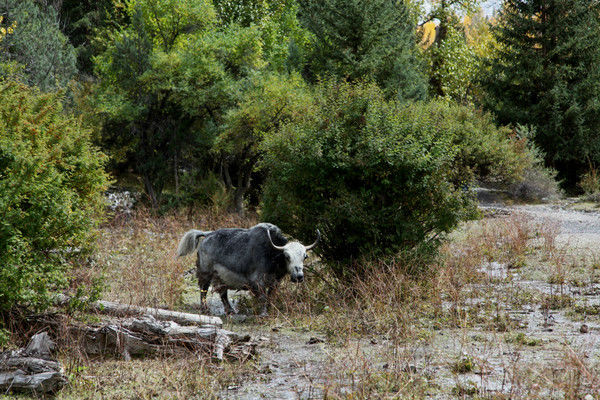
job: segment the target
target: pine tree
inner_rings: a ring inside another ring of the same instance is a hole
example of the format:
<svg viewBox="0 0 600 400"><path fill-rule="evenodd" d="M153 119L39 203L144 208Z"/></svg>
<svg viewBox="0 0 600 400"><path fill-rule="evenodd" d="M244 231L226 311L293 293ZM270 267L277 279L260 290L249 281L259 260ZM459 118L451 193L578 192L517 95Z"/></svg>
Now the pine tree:
<svg viewBox="0 0 600 400"><path fill-rule="evenodd" d="M416 56L416 47L415 28L417 24L404 1L389 0L300 0L300 20L316 37L314 53L308 66L308 74L313 78L333 75L353 81L360 80L373 80L382 88L388 96L396 96L401 99L425 97L426 83Z"/></svg>
<svg viewBox="0 0 600 400"><path fill-rule="evenodd" d="M77 72L75 50L67 38L59 29L60 21L57 13L54 8L32 0L0 0L0 14L5 16L2 26L7 28L14 25L14 32L6 37L0 44L0 60L3 64L2 74L8 69L7 64L15 62L20 65L24 79L28 84L37 86L43 90L51 90L57 87L65 87Z"/></svg>
<svg viewBox="0 0 600 400"><path fill-rule="evenodd" d="M600 23L600 2L596 0L506 0L495 33L500 46L499 52L490 64L490 75L486 77L484 83L488 90L487 107L496 113L498 122L502 124L520 124L532 126L536 131L535 141L545 151L547 163L556 168L568 187L573 187L579 177L590 163L594 165L600 163L600 136L596 133L600 125Z"/></svg>

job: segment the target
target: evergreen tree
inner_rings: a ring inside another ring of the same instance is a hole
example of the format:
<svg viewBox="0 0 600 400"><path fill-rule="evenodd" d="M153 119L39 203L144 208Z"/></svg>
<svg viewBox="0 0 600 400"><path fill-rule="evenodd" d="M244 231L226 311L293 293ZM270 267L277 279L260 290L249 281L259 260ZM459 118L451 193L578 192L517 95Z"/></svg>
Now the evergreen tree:
<svg viewBox="0 0 600 400"><path fill-rule="evenodd" d="M303 23L316 37L314 51L308 66L308 74L312 79L331 74L353 81L364 79L375 81L385 92L387 96L397 96L401 99L425 97L426 83L416 56L416 47L415 28L417 24L404 1L388 0L300 0L300 18Z"/></svg>
<svg viewBox="0 0 600 400"><path fill-rule="evenodd" d="M600 3L596 0L507 0L501 13L500 24L494 31L501 48L490 64L490 75L486 77L484 83L489 93L486 106L495 112L499 123L528 125L536 128L535 140L546 153L546 162L557 169L567 185L572 187L587 165L600 163L600 137L596 132L600 124L600 19Z"/></svg>
<svg viewBox="0 0 600 400"><path fill-rule="evenodd" d="M95 228L100 221L105 204L103 195L109 180L104 170L105 156L90 144L90 131L84 128L78 118L63 109L64 98L62 92L41 93L38 89L8 80L0 80L0 314L16 305L32 309L41 309L50 305L55 293L69 286L78 292L84 287L69 279L71 268L86 264L93 245Z"/></svg>
<svg viewBox="0 0 600 400"><path fill-rule="evenodd" d="M7 26L16 23L13 33L0 43L0 59L3 63L6 71L8 63L17 63L22 69L24 79L28 83L39 87L44 90L50 90L59 86L65 86L76 73L76 55L73 47L66 36L60 31L58 14L53 7L30 0L0 0L0 15L5 16L3 23Z"/></svg>
<svg viewBox="0 0 600 400"><path fill-rule="evenodd" d="M116 30L119 24L126 22L124 12L113 0L62 0L59 2L55 2L60 19L62 21L61 28L76 50L77 56L77 66L80 74L93 75L93 56L99 53L101 49L95 48L93 38L95 34L99 34L103 30L111 29Z"/></svg>

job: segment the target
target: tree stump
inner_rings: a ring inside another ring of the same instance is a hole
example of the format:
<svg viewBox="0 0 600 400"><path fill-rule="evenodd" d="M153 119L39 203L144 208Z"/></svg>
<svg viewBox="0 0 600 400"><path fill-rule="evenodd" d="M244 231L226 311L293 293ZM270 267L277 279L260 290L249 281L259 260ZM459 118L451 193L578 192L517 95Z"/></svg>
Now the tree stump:
<svg viewBox="0 0 600 400"><path fill-rule="evenodd" d="M37 394L52 393L56 392L62 388L67 382L67 381L60 363L52 358L51 353L54 348L54 344L46 332L42 332L33 336L27 347L17 350L0 353L0 391L5 392L32 392Z"/></svg>

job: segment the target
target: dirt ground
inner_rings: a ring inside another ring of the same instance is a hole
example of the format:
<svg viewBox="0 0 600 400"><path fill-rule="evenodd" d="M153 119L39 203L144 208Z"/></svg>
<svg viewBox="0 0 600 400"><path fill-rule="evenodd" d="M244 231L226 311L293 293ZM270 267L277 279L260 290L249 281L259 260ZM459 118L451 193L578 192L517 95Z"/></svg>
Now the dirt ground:
<svg viewBox="0 0 600 400"><path fill-rule="evenodd" d="M355 392L357 380L365 379L365 373L386 373L392 352L405 366L408 376L424 382L423 389L414 398L450 399L456 398L598 398L599 385L600 337L600 213L594 210L580 210L569 202L563 204L509 206L499 203L486 203L481 206L487 220L515 217L532 228L528 254L521 266L491 260L480 267L480 272L487 277L463 289L471 294L460 305L467 315L483 315L480 322L474 317L470 323L452 328L433 328L420 340L399 346L384 336L355 338L340 344L327 339L320 333L301 328L280 328L242 317L225 319L231 329L248 331L261 342L256 373L220 392L221 398L242 399L302 399L323 398L331 392L339 396ZM557 254L554 260L541 260L537 251L550 236L554 238L552 254ZM212 296L210 302L213 314L223 314L218 297ZM470 232L467 227L454 234L457 240ZM382 394L381 398L396 398L393 390ZM552 278L556 273L555 268L562 280ZM442 306L452 308L451 300ZM492 330L488 324L491 319L495 324ZM482 222L471 223L470 229Z"/></svg>

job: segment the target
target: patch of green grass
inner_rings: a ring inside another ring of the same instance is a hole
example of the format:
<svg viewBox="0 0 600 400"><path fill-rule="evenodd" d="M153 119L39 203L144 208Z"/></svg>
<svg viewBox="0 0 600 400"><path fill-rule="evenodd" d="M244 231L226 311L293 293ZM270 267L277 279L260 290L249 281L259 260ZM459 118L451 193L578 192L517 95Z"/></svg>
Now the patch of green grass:
<svg viewBox="0 0 600 400"><path fill-rule="evenodd" d="M454 373L459 374L463 374L468 373L473 371L474 367L474 361L472 357L468 356L464 356L458 360L450 366L450 370Z"/></svg>
<svg viewBox="0 0 600 400"><path fill-rule="evenodd" d="M573 307L574 312L580 314L590 315L594 315L596 316L600 315L600 304L592 304L594 305L584 304L582 305L578 304Z"/></svg>
<svg viewBox="0 0 600 400"><path fill-rule="evenodd" d="M526 336L524 332L520 332L513 334L509 334L505 336L505 342L507 343L518 344L526 346L534 346L541 345L542 341L539 339L533 338Z"/></svg>
<svg viewBox="0 0 600 400"><path fill-rule="evenodd" d="M542 302L542 307L545 308L555 310L563 309L569 307L573 305L575 301L571 296L564 294L554 294L545 297Z"/></svg>
<svg viewBox="0 0 600 400"><path fill-rule="evenodd" d="M478 388L475 382L469 381L464 384L459 383L452 388L452 394L459 398L472 397L478 395Z"/></svg>

